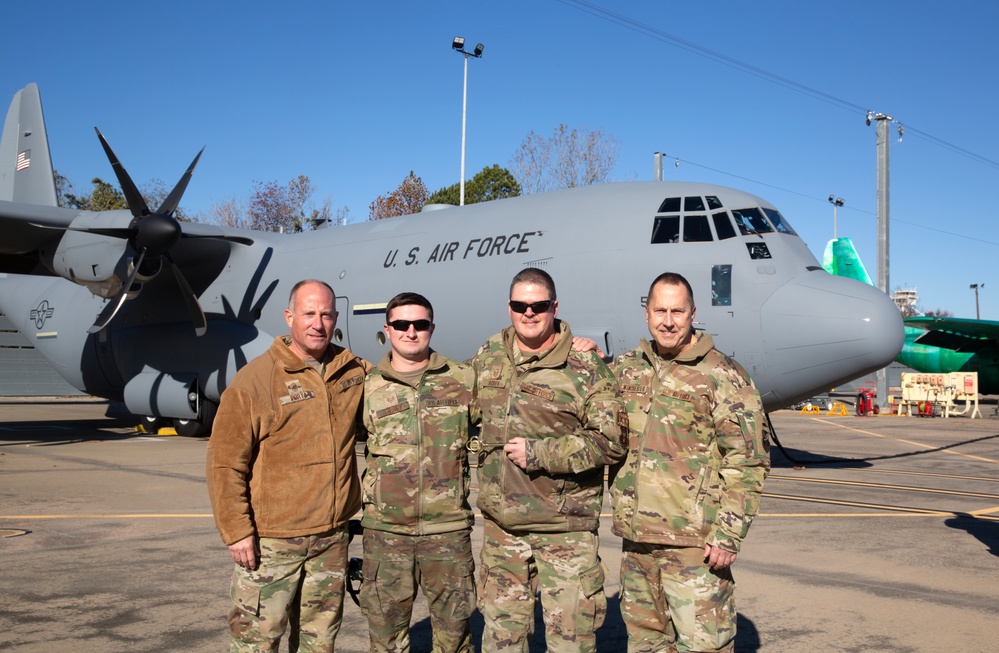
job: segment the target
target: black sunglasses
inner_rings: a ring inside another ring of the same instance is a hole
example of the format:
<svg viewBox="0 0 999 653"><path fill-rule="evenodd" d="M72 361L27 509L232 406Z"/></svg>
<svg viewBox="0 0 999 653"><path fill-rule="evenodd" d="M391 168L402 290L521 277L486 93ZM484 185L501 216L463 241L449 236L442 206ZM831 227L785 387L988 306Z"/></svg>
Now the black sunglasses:
<svg viewBox="0 0 999 653"><path fill-rule="evenodd" d="M535 314L547 313L553 304L553 300L544 300L531 303L513 300L509 300L509 306L512 311L519 314L524 314L529 307Z"/></svg>
<svg viewBox="0 0 999 653"><path fill-rule="evenodd" d="M416 331L428 331L432 325L431 321L426 319L414 320L403 320L395 320L387 323L388 326L395 330L403 332L408 331L411 326L415 328Z"/></svg>

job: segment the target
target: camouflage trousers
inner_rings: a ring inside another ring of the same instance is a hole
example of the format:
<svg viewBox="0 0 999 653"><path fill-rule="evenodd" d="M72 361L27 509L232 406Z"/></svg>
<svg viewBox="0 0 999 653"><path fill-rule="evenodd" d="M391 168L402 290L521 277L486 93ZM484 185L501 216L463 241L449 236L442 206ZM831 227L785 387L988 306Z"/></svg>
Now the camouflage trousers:
<svg viewBox="0 0 999 653"><path fill-rule="evenodd" d="M256 570L248 570L236 565L233 575L231 593L234 605L229 615L231 653L240 653L277 651L280 640L291 618L294 632L290 633L290 648L305 653L332 652L341 621L348 550L347 525L322 534L293 538L259 538L260 562Z"/></svg>
<svg viewBox="0 0 999 653"><path fill-rule="evenodd" d="M595 532L546 533L510 533L492 521L486 518L481 556L479 608L484 618L482 652L527 652L534 629L535 596L540 588L548 651L555 653L588 653L596 650L595 632L603 623L606 612L606 599L603 590L605 572L598 554L598 540Z"/></svg>
<svg viewBox="0 0 999 653"><path fill-rule="evenodd" d="M370 652L408 652L410 648L410 623L418 585L428 602L432 629L432 650L436 653L466 653L471 651L471 634L469 621L475 606L474 564L469 529L440 534L418 536L400 535L367 528L363 537L364 558L360 602L369 625Z"/></svg>
<svg viewBox="0 0 999 653"><path fill-rule="evenodd" d="M703 547L676 547L623 541L621 569L621 610L627 628L629 653L678 652L733 652L736 631L735 586L730 567L713 571L705 564Z"/></svg>

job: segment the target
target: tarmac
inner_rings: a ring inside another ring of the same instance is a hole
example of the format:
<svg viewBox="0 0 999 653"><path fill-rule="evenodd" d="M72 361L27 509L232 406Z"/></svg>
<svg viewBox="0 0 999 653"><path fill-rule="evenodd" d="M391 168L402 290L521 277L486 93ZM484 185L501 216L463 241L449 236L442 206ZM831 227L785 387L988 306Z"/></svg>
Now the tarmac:
<svg viewBox="0 0 999 653"><path fill-rule="evenodd" d="M734 567L739 615L736 649L739 653L999 651L999 419L828 416L779 411L771 416L784 451L775 446L761 510ZM132 418L105 415L110 405L93 399L0 399L0 650L27 653L66 649L81 652L222 651L228 648L226 619L232 563L212 521L204 477L205 439L136 433ZM600 527L601 555L607 566L608 617L597 638L600 651L625 651L626 635L618 604L620 540L611 534L608 505ZM338 651L367 651L367 625L358 608L347 600ZM430 650L430 622L421 596L414 612L412 640L413 653ZM544 651L543 626L538 628L530 651ZM483 622L473 617L473 635L477 649ZM473 534L473 547L481 547L481 517ZM351 555L360 556L360 541L353 542Z"/></svg>

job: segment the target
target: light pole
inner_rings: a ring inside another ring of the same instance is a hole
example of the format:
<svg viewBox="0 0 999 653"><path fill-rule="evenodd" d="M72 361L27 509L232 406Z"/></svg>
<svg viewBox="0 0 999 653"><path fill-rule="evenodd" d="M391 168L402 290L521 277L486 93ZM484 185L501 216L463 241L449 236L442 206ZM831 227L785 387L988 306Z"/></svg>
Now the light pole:
<svg viewBox="0 0 999 653"><path fill-rule="evenodd" d="M979 302L979 294L978 292L979 288L984 288L985 284L983 283L979 284L975 283L969 285L970 289L973 289L975 293L976 315L976 319L980 319Z"/></svg>
<svg viewBox="0 0 999 653"><path fill-rule="evenodd" d="M838 197L834 198L834 195L829 195L828 201L833 205L834 211L834 239L838 238L837 237L837 230L836 226L837 222L837 208L844 205L844 200Z"/></svg>
<svg viewBox="0 0 999 653"><path fill-rule="evenodd" d="M467 52L464 48L464 38L457 36L453 39L452 48L457 52L463 55L464 63L463 101L462 120L461 170L460 183L460 206L464 206L465 188L465 144L467 101L467 82L468 60L469 57L481 58L484 47L481 43L477 44L473 52Z"/></svg>

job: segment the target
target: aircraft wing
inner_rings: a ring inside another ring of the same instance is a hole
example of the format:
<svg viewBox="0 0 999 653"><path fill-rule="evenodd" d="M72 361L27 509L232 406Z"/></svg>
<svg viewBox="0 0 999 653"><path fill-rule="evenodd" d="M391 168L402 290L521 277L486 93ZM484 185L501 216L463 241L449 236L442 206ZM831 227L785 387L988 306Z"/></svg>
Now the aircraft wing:
<svg viewBox="0 0 999 653"><path fill-rule="evenodd" d="M999 321L929 316L905 318L904 325L926 331L914 341L919 344L943 348L961 352L975 352L987 348L996 347L999 340Z"/></svg>

